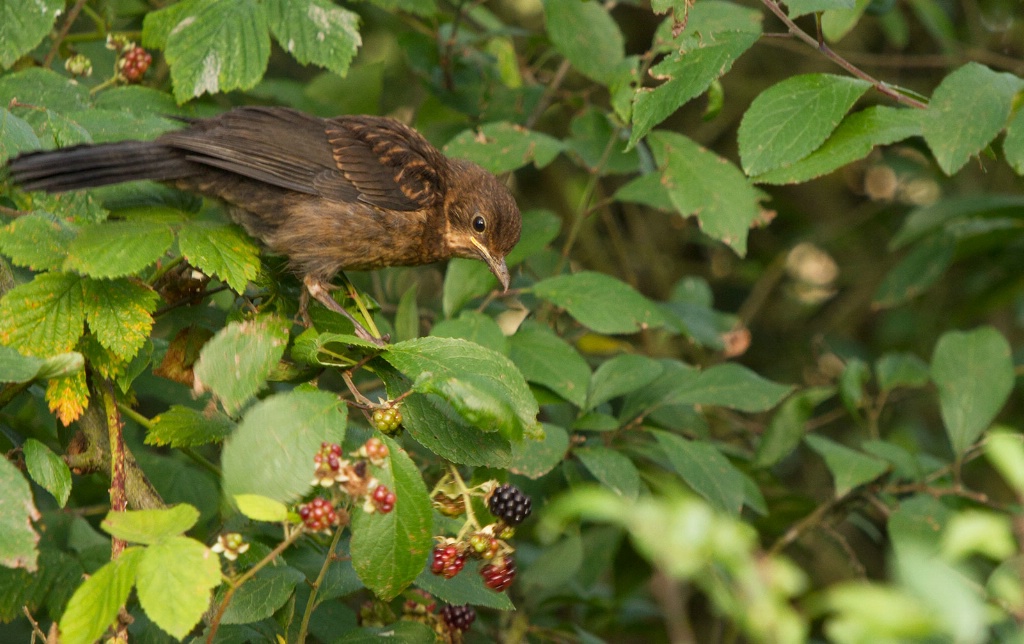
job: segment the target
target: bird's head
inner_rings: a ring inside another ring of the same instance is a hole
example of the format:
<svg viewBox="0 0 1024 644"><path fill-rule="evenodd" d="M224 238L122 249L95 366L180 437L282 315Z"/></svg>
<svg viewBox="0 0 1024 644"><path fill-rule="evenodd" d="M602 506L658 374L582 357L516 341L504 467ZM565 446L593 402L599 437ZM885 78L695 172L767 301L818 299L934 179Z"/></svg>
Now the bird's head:
<svg viewBox="0 0 1024 644"><path fill-rule="evenodd" d="M508 289L510 277L505 258L519 240L521 229L521 215L518 207L508 188L491 173L468 161L452 160L453 176L445 201L446 227L443 240L453 256L483 260L501 283L504 290Z"/></svg>

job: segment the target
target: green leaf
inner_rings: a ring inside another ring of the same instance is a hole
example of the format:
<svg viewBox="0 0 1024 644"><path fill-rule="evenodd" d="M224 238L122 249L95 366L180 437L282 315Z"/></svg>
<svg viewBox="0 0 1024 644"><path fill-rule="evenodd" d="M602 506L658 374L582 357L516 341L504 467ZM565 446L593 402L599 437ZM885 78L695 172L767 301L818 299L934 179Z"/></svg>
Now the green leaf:
<svg viewBox="0 0 1024 644"><path fill-rule="evenodd" d="M758 467L770 467L789 455L799 444L807 429L806 425L817 405L836 394L832 387L815 387L802 390L785 400L773 416L758 445L753 464Z"/></svg>
<svg viewBox="0 0 1024 644"><path fill-rule="evenodd" d="M173 637L183 639L198 623L210 604L211 590L220 584L221 578L219 559L204 545L196 540L180 536L173 536L157 542L147 548L138 564L136 582L139 600L148 617L158 626Z"/></svg>
<svg viewBox="0 0 1024 644"><path fill-rule="evenodd" d="M415 382L414 388L437 394L456 409L464 418L484 431L498 431L507 439L519 440L525 431L537 425L538 406L522 375L507 357L469 342L458 339L427 337L390 345L381 356L394 367Z"/></svg>
<svg viewBox="0 0 1024 644"><path fill-rule="evenodd" d="M853 8L845 9L831 9L824 12L821 17L821 31L826 41L837 42L843 38L859 23L871 0L855 0Z"/></svg>
<svg viewBox="0 0 1024 644"><path fill-rule="evenodd" d="M172 405L167 411L154 418L154 425L146 434L145 443L150 445L176 447L193 447L221 441L231 434L236 425L231 419L221 413L209 410L201 411L179 405Z"/></svg>
<svg viewBox="0 0 1024 644"><path fill-rule="evenodd" d="M159 509L110 512L102 522L101 527L111 535L129 542L147 545L156 543L162 540L181 535L192 528L199 519L199 511L193 506L186 504L180 504L169 508Z"/></svg>
<svg viewBox="0 0 1024 644"><path fill-rule="evenodd" d="M125 549L118 558L104 565L81 584L69 601L60 620L61 642L72 644L93 644L114 622L120 609L126 602L135 580L138 567L144 553L144 548L134 547Z"/></svg>
<svg viewBox="0 0 1024 644"><path fill-rule="evenodd" d="M30 67L0 77L0 96L16 98L21 103L37 106L45 106L49 112L67 112L90 107L90 100L88 87L54 71L37 67ZM32 122L31 113L25 113L25 120Z"/></svg>
<svg viewBox="0 0 1024 644"><path fill-rule="evenodd" d="M884 309L899 306L924 293L938 281L952 263L956 247L956 240L951 234L939 233L920 243L894 267L887 273L874 294L873 305L877 308Z"/></svg>
<svg viewBox="0 0 1024 644"><path fill-rule="evenodd" d="M15 265L27 267L35 271L57 269L62 265L68 253L68 247L75 236L75 230L62 219L43 211L35 211L30 214L18 218L0 230L0 252L8 256Z"/></svg>
<svg viewBox="0 0 1024 644"><path fill-rule="evenodd" d="M23 568L30 573L37 570L38 544L39 536L33 528L32 521L38 521L41 517L33 502L31 488L22 474L14 464L5 458L0 461L0 566L11 568Z"/></svg>
<svg viewBox="0 0 1024 644"><path fill-rule="evenodd" d="M544 436L542 440L525 440L515 445L512 460L507 464L507 468L510 473L521 475L533 479L540 478L555 468L565 456L569 447L569 434L563 427L556 425L544 424Z"/></svg>
<svg viewBox="0 0 1024 644"><path fill-rule="evenodd" d="M624 39L616 23L605 8L600 3L557 0L545 0L543 4L547 32L556 49L580 72L599 83L608 84L613 78L612 73L624 58Z"/></svg>
<svg viewBox="0 0 1024 644"><path fill-rule="evenodd" d="M14 348L25 355L50 356L70 351L77 343L84 331L85 311L83 296L82 278L69 273L44 273L36 276L31 282L19 286L7 292L0 300L0 343Z"/></svg>
<svg viewBox="0 0 1024 644"><path fill-rule="evenodd" d="M477 311L465 310L455 319L443 320L431 327L430 336L440 337L459 338L481 345L502 354L509 355L509 341L493 318Z"/></svg>
<svg viewBox="0 0 1024 644"><path fill-rule="evenodd" d="M140 221L118 221L101 223L83 227L68 248L64 269L99 278L110 278L136 274L161 258L175 240L171 230L166 224Z"/></svg>
<svg viewBox="0 0 1024 644"><path fill-rule="evenodd" d="M689 441L680 436L655 429L652 433L668 459L672 467L693 490L703 497L713 506L733 516L737 516L742 508L744 497L744 477L719 450L709 443L697 441Z"/></svg>
<svg viewBox="0 0 1024 644"><path fill-rule="evenodd" d="M928 236L938 231L947 230L959 225L983 218L1017 218L1024 214L1024 196L1011 194L980 194L974 195L945 198L933 204L913 210L907 217L901 229L891 240L889 244L890 250L896 250Z"/></svg>
<svg viewBox="0 0 1024 644"><path fill-rule="evenodd" d="M929 368L928 364L916 355L909 353L886 353L876 361L874 368L880 391L890 392L897 387L920 388L926 386L930 379Z"/></svg>
<svg viewBox="0 0 1024 644"><path fill-rule="evenodd" d="M702 231L709 236L726 244L741 256L746 254L748 230L760 214L759 202L764 196L750 184L738 168L684 136L670 132L659 131L651 134L650 139L659 169L661 186L667 190L672 206L683 216L696 215Z"/></svg>
<svg viewBox="0 0 1024 644"><path fill-rule="evenodd" d="M455 463L477 466L505 467L509 462L512 448L509 441L496 432L486 433L471 425L440 397L414 393L406 398L402 405L403 425L410 436L425 447L442 458ZM391 368L385 366L377 370L387 388L388 396L394 398L407 392L410 383Z"/></svg>
<svg viewBox="0 0 1024 644"><path fill-rule="evenodd" d="M356 572L367 587L386 602L393 599L413 581L422 570L433 545L432 532L432 514L428 491L417 466L396 442L386 436L382 437L390 452L384 471L377 478L395 492L397 500L392 511L386 514L378 513L355 512L352 521L351 555Z"/></svg>
<svg viewBox="0 0 1024 644"><path fill-rule="evenodd" d="M639 496L640 488L640 474L636 467L630 459L621 453L605 447L581 447L571 452L598 481L626 499L634 500Z"/></svg>
<svg viewBox="0 0 1024 644"><path fill-rule="evenodd" d="M147 340L154 323L152 313L159 299L158 294L146 284L128 279L106 280L83 280L85 312L90 329L102 345L122 360L127 361L134 357Z"/></svg>
<svg viewBox="0 0 1024 644"><path fill-rule="evenodd" d="M570 126L571 137L568 141L568 145L589 171L599 173L603 175L636 172L640 166L639 154L634 150L623 152L625 131L614 123L610 115L594 106L572 119Z"/></svg>
<svg viewBox="0 0 1024 644"><path fill-rule="evenodd" d="M808 435L804 439L809 446L823 458L834 479L835 497L843 497L855 487L874 480L889 469L889 465L882 460L857 451L818 435Z"/></svg>
<svg viewBox="0 0 1024 644"><path fill-rule="evenodd" d="M1018 495L1024 494L1024 436L1015 431L1006 431L1007 427L999 430L990 432L984 444L984 452L986 457L1004 480Z"/></svg>
<svg viewBox="0 0 1024 644"><path fill-rule="evenodd" d="M194 374L198 384L214 393L221 401L228 415L235 415L264 385L268 376L282 357L288 340L288 325L276 317L264 317L251 321L231 323L219 331L203 348L194 369Z"/></svg>
<svg viewBox="0 0 1024 644"><path fill-rule="evenodd" d="M991 423L1006 402L1012 390L1015 378L1010 346L1001 333L992 327L983 327L967 332L946 332L935 346L931 362L931 376L938 389L941 415L954 452L961 456Z"/></svg>
<svg viewBox="0 0 1024 644"><path fill-rule="evenodd" d="M299 570L286 566L263 568L247 582L239 587L223 615L222 624L248 624L269 618L293 596L296 586L304 581L305 577ZM218 592L218 600L223 599Z"/></svg>
<svg viewBox="0 0 1024 644"><path fill-rule="evenodd" d="M445 274L442 301L442 309L446 318L452 317L458 313L473 299L484 296L494 290L498 284L497 279L483 262L464 258L455 258L449 261Z"/></svg>
<svg viewBox="0 0 1024 644"><path fill-rule="evenodd" d="M681 51L675 50L666 58L651 68L649 74L662 83L655 87L639 87L635 94L633 110L633 128L630 134L628 148L632 148L656 126L670 116L682 105L704 93L715 80L729 72L734 62L758 40L761 33L759 15L752 11L750 30L720 33L713 38L693 40L692 46Z"/></svg>
<svg viewBox="0 0 1024 644"><path fill-rule="evenodd" d="M61 508L65 507L71 491L72 485L71 473L66 463L44 444L33 438L28 438L22 446L26 467L33 481L52 494Z"/></svg>
<svg viewBox="0 0 1024 644"><path fill-rule="evenodd" d="M497 593L484 586L481 576L467 569L452 579L446 579L431 572L428 564L416 579L415 586L426 591L439 600L452 605L458 605L469 604L475 606L481 606L506 611L514 610L515 606L506 593Z"/></svg>
<svg viewBox="0 0 1024 644"><path fill-rule="evenodd" d="M756 176L774 169L787 166L803 158L821 146L843 118L846 113L871 85L865 81L850 77L825 74L806 74L790 77L762 92L751 104L743 118L738 131L739 152L744 171L750 176Z"/></svg>
<svg viewBox="0 0 1024 644"><path fill-rule="evenodd" d="M511 338L511 349L510 356L527 381L542 385L578 407L583 407L586 400L587 390L590 379L590 369L586 362L572 346L558 336L547 327L538 323L528 322L523 324Z"/></svg>
<svg viewBox="0 0 1024 644"><path fill-rule="evenodd" d="M444 146L445 153L452 157L466 159L474 162L494 174L499 174L512 171L526 165L531 162L539 169L549 165L565 146L561 141L545 134L528 130L521 126L506 122L487 123L476 130L467 130L457 135Z"/></svg>
<svg viewBox="0 0 1024 644"><path fill-rule="evenodd" d="M1 0L0 5L0 68L10 68L16 61L39 45L53 26L57 18L62 12L65 4L63 0Z"/></svg>
<svg viewBox="0 0 1024 644"><path fill-rule="evenodd" d="M237 293L244 292L246 285L258 275L260 267L258 249L237 227L213 222L191 221L178 231L179 247L183 256L193 265L205 273L219 278Z"/></svg>
<svg viewBox="0 0 1024 644"><path fill-rule="evenodd" d="M418 337L420 333L420 319L417 304L418 283L414 284L406 290L401 297L395 315L395 332L393 340L402 341Z"/></svg>
<svg viewBox="0 0 1024 644"><path fill-rule="evenodd" d="M181 104L205 93L213 94L238 89L250 89L260 81L266 68L271 50L266 7L254 0L188 0L167 9L147 14L144 23L144 42L159 45L166 39L165 54L171 73L174 95Z"/></svg>
<svg viewBox="0 0 1024 644"><path fill-rule="evenodd" d="M225 442L221 461L225 493L229 495L256 494L287 504L295 501L309 490L315 467L314 457L323 442L341 444L344 439L348 408L329 392L295 390L287 393L277 394L257 403L250 408L235 431Z"/></svg>
<svg viewBox="0 0 1024 644"><path fill-rule="evenodd" d="M787 0L788 13L791 18L796 18L811 13L822 12L828 10L853 9L855 5L854 0Z"/></svg>
<svg viewBox="0 0 1024 644"><path fill-rule="evenodd" d="M13 114L4 107L0 107L0 163L5 163L22 152L39 149L42 145L29 123Z"/></svg>
<svg viewBox="0 0 1024 644"><path fill-rule="evenodd" d="M543 209L532 209L522 212L522 232L519 242L506 257L506 261L509 267L515 266L542 250L557 237L562 225L561 219L551 211Z"/></svg>
<svg viewBox="0 0 1024 644"><path fill-rule="evenodd" d="M1024 86L1024 80L1008 73L997 73L979 63L970 62L948 75L935 90L923 120L923 134L941 169L948 175L952 175L965 165L969 159L988 145L1005 126L1011 111L1015 94Z"/></svg>
<svg viewBox="0 0 1024 644"><path fill-rule="evenodd" d="M664 325L665 320L658 306L627 284L607 275L588 270L569 275L561 275L542 280L534 285L533 292L539 297L563 308L581 324L598 333L611 334L632 334L648 328L656 328Z"/></svg>
<svg viewBox="0 0 1024 644"><path fill-rule="evenodd" d="M438 12L437 6L435 0L370 0L370 3L383 9L390 12L406 12L420 16L432 16Z"/></svg>
<svg viewBox="0 0 1024 644"><path fill-rule="evenodd" d="M241 513L247 517L256 521L277 522L287 521L288 509L284 504L260 495L248 494L239 494L234 496L234 500Z"/></svg>
<svg viewBox="0 0 1024 644"><path fill-rule="evenodd" d="M0 345L0 382L27 382L37 379L47 379L65 377L80 372L84 367L84 359L81 353L75 352L60 354L44 359L23 355L13 348Z"/></svg>
<svg viewBox="0 0 1024 644"><path fill-rule="evenodd" d="M585 563L583 544L578 532L572 532L560 541L550 545L523 571L521 579L517 579L517 583L521 583L527 596L539 589L547 590L554 589L569 583L578 577L581 566Z"/></svg>
<svg viewBox="0 0 1024 644"><path fill-rule="evenodd" d="M304 65L312 63L325 68L341 76L345 76L352 60L362 42L358 29L359 15L325 0L271 0L267 4L269 26L278 43Z"/></svg>
<svg viewBox="0 0 1024 644"><path fill-rule="evenodd" d="M798 184L829 173L841 167L865 157L877 146L888 145L912 137L921 135L921 114L918 110L880 106L873 106L847 116L826 141L816 150L807 156L787 166L768 171L753 177L757 183L778 184Z"/></svg>
<svg viewBox="0 0 1024 644"><path fill-rule="evenodd" d="M625 354L613 358L601 364L594 373L590 383L585 409L590 410L612 399L647 386L663 372L662 364L646 356Z"/></svg>
<svg viewBox="0 0 1024 644"><path fill-rule="evenodd" d="M1019 108L1007 127L1002 147L1007 162L1018 175L1024 175L1024 110ZM3 123L0 121L0 146L3 140ZM0 161L3 157L3 148L0 147Z"/></svg>
<svg viewBox="0 0 1024 644"><path fill-rule="evenodd" d="M673 399L675 403L721 406L747 412L756 412L765 411L776 406L794 387L770 381L745 367L734 363L724 363L707 369L701 372L695 381L678 390Z"/></svg>

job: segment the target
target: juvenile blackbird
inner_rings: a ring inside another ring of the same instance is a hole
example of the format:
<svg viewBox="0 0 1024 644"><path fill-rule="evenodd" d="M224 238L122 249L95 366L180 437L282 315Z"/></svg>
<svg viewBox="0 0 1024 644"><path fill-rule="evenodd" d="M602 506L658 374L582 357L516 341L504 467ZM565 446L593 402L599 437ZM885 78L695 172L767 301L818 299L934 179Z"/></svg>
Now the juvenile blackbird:
<svg viewBox="0 0 1024 644"><path fill-rule="evenodd" d="M157 180L180 189L220 199L227 204L231 217L271 251L288 257L290 267L303 278L308 293L330 309L352 318L329 294L329 282L339 271L424 264L459 256L484 261L507 291L510 278L504 258L520 238L521 214L509 190L490 173L469 161L448 158L416 131L394 119L370 116L346 116L324 119L281 107L240 107L212 118L189 120L187 127L164 134L152 141L127 141L23 154L9 162L10 176L22 189L59 192L143 179ZM356 323L357 334L373 340L361 325Z"/></svg>

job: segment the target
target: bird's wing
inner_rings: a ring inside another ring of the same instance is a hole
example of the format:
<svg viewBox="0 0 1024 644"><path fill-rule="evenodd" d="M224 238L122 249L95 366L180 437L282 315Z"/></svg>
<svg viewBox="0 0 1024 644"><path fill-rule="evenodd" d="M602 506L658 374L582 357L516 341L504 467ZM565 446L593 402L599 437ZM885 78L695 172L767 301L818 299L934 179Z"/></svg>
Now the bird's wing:
<svg viewBox="0 0 1024 644"><path fill-rule="evenodd" d="M271 107L245 107L233 109L213 118L193 121L191 127L165 134L158 141L187 153L187 159L279 187L340 202L362 202L391 210L411 211L430 206L443 197L440 169L445 167L445 158L417 132L392 119L366 116L346 116L326 120L287 108Z"/></svg>

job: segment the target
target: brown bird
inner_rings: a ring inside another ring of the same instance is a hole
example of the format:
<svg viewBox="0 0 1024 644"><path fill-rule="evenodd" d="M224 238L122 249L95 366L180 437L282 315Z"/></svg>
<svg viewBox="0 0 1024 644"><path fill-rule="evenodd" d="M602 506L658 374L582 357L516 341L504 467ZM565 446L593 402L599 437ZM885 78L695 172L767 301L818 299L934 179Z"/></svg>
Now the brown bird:
<svg viewBox="0 0 1024 644"><path fill-rule="evenodd" d="M227 204L232 218L274 253L285 255L313 298L354 321L358 335L379 343L329 295L330 281L339 271L424 264L456 257L484 260L506 291L511 277L504 259L520 238L521 214L508 189L489 172L468 161L448 158L415 130L393 119L373 116L347 116L325 119L280 107L239 107L212 118L189 120L186 128L163 134L152 141L127 141L29 153L9 161L11 179L27 191L61 192L143 179L158 180L180 189L220 199Z"/></svg>

